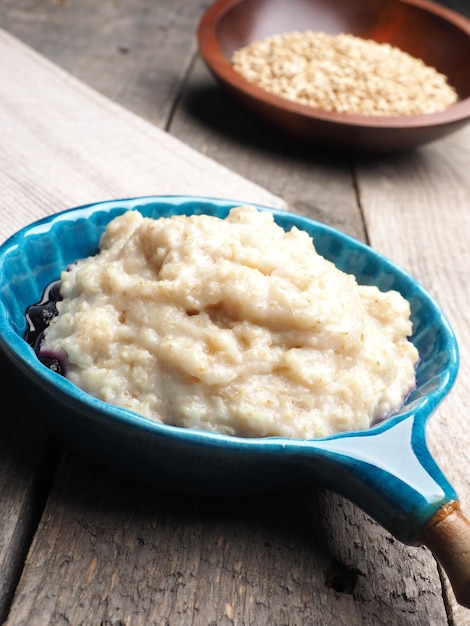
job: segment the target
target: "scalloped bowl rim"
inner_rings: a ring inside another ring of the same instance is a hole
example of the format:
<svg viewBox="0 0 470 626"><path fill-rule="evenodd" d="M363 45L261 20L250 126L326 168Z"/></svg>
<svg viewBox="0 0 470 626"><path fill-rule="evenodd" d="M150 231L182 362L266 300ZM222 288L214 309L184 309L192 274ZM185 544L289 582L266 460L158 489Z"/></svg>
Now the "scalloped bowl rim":
<svg viewBox="0 0 470 626"><path fill-rule="evenodd" d="M458 348L454 333L447 319L433 298L422 285L388 258L356 239L327 225L296 214L249 202L258 209L271 212L275 218L288 219L292 224L302 228L301 224L309 225L374 258L395 275L408 282L418 294L428 301L438 314L449 343L449 364L438 388L414 401L408 410L402 410L366 430L344 432L317 439L299 439L279 437L255 438L245 438L163 424L128 410L110 404L93 397L76 386L64 377L53 372L39 362L33 350L27 343L12 327L9 321L7 308L0 293L0 347L11 359L19 370L28 376L42 382L48 390L59 393L91 411L105 415L112 421L197 445L221 447L233 449L259 447L279 450L311 448L312 444L339 439L369 436L388 430L412 415L424 425L434 409L452 388L457 375L459 360ZM0 274L10 251L17 249L28 236L50 231L56 223L87 217L95 212L106 211L125 203L146 202L170 202L183 199L226 207L239 206L247 202L206 197L169 195L165 196L147 196L91 203L59 212L40 219L24 227L9 237L0 247ZM139 210L122 207L118 214L128 210Z"/></svg>

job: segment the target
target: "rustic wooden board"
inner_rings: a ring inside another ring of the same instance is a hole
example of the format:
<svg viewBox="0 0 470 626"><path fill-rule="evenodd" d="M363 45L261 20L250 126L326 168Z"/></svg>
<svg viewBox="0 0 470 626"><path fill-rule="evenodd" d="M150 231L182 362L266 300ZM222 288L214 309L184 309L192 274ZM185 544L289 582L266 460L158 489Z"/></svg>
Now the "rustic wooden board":
<svg viewBox="0 0 470 626"><path fill-rule="evenodd" d="M34 4L29 0L0 0L0 26L106 96L161 127L166 124L196 48L195 26L201 13L210 4L210 0L180 0L157 2L150 0L107 0L97 3L92 0L53 0Z"/></svg>
<svg viewBox="0 0 470 626"><path fill-rule="evenodd" d="M361 239L365 236L363 224L354 183L352 163L347 155L340 155L305 145L280 133L243 109L218 88L201 60L197 58L182 93L181 101L172 118L169 131L199 151L282 197L288 205L290 210L327 223Z"/></svg>
<svg viewBox="0 0 470 626"><path fill-rule="evenodd" d="M99 95L44 60L0 30L0 79L2 86L0 97L0 125L2 132L0 151L0 187L2 194L0 237L2 241L21 226L50 213L79 204L102 199L159 193L226 195L276 206L284 205L280 199L190 149L185 145ZM50 468L44 457L47 452L47 437L23 399L28 395L10 382L2 360L2 408L0 424L0 494L2 505L0 513L0 566L2 573L0 588L0 615L4 615L46 493Z"/></svg>
<svg viewBox="0 0 470 626"><path fill-rule="evenodd" d="M470 464L470 437L468 427L468 391L470 384L470 287L469 283L470 247L470 126L446 139L414 153L374 162L363 162L358 165L359 192L371 241L375 247L391 257L421 281L439 302L455 330L459 342L461 363L458 380L450 395L439 408L428 424L429 445L442 468L459 493L463 510L470 515L470 485L468 479ZM454 604L451 612L456 624L470 624L470 611Z"/></svg>
<svg viewBox="0 0 470 626"><path fill-rule="evenodd" d="M236 512L232 503L149 494L123 484L69 455L62 464L15 598L8 624L57 623L89 624L91 614L94 623L147 624L151 623L196 624L337 624L447 624L438 575L433 559L425 549L403 547L347 501L326 492L318 492L244 502ZM323 220L364 239L365 235L357 194L353 162L304 147L268 132L217 91L199 60L194 65L184 88L180 89L195 46L191 34L199 6L174 3L164 11L161 3L100 3L99 11L89 2L48 3L33 10L22 0L16 4L0 1L0 16L7 14L9 28L84 80L209 156L284 198L291 209ZM43 163L33 165L33 186L22 188L17 167L11 169L18 178L6 189L22 210L8 219L23 221L34 211L51 211L72 204L96 199L155 184L155 155L148 157L156 142L154 131L72 81L70 88L81 95L81 104L90 99L120 119L105 133L112 141L113 164L104 163L102 148L95 136L96 162L82 172L73 171L80 151L67 144L64 154L70 154L70 163L56 158L57 175L44 186ZM367 163L359 169L360 199L365 204L369 233L375 246L374 220L382 219L375 205L398 179L382 160L382 190ZM196 182L205 189L208 172L229 195L243 189L270 205L277 200L237 177L232 188L225 185L226 172L206 159ZM137 125L142 154L129 149L129 140L117 141L116 123L121 126ZM440 153L438 146L422 151L431 155L432 169L416 169L423 183L415 193L423 193ZM178 32L178 56L157 54L171 39L167 31ZM159 36L155 66L146 34L157 22ZM182 180L168 163L164 183L167 189ZM467 610L454 611L455 624L466 625ZM22 131L34 139L37 127L28 122ZM78 148L82 139L82 126L74 137ZM459 140L451 139L451 151L458 152ZM124 180L122 161L130 159ZM185 167L192 158L178 143L185 156ZM26 157L15 153L17 166ZM188 182L195 183L197 164ZM174 111L175 97L182 95ZM52 144L45 153L50 160Z"/></svg>
<svg viewBox="0 0 470 626"><path fill-rule="evenodd" d="M52 492L10 612L8 624L29 624L33 616L45 622L63 617L77 624L92 612L103 621L120 619L149 624L157 615L189 613L196 623L222 623L226 613L241 623L284 623L341 622L347 614L352 623L376 622L379 614L383 624L421 624L423 619L446 620L435 563L425 551L400 545L357 509L340 498L321 492L271 501L268 497L251 503L244 518L234 517L232 505L219 501L206 502L196 499L157 498L160 507L147 509L149 496L142 493L136 504L134 490L125 488L73 457L59 470L57 485ZM344 164L336 197L347 196L344 205L354 207L354 186L346 181L350 166ZM82 112L87 105L83 93L72 80L68 89L61 85L61 99L73 88L74 103ZM19 205L29 208L49 190L42 188L36 197L22 196ZM199 184L206 184L206 177L216 165L203 158L204 177L198 170ZM142 573L154 591L143 598L139 594ZM50 82L58 76L42 63L43 73L37 80ZM335 176L322 166L314 179L318 190L321 186L321 172L327 171L332 185ZM228 173L215 172L228 193ZM195 533L192 517L195 508L202 516ZM175 127L185 125L183 112L175 117ZM144 535L144 544L138 543L150 517L154 521ZM257 153L251 161L257 172L262 171ZM129 550L128 546L150 545L152 549ZM32 83L17 83L17 89L31 89ZM107 105L101 98L93 99L93 107ZM79 493L73 500L64 499L64 493ZM192 584L174 583L187 576ZM159 553L164 554L157 569L155 560ZM225 511L222 521L218 521L216 511ZM99 523L99 534L88 531ZM275 524L267 526L267 511ZM244 180L235 175L234 182L237 186ZM270 167L268 158L263 166L266 173ZM129 172L138 170L131 160ZM66 193L77 192L75 183ZM37 119L26 123L36 128ZM124 184L113 179L111 186ZM318 204L326 214L329 207ZM281 155L277 175L282 171ZM79 584L92 579L93 585ZM291 181L292 168L285 179ZM142 511L136 519L136 506ZM96 185L94 174L89 185ZM72 149L71 162L77 157ZM131 175L126 184L134 184ZM103 498L102 508L95 506ZM21 58L23 68L28 59ZM145 124L145 137L150 131Z"/></svg>
<svg viewBox="0 0 470 626"><path fill-rule="evenodd" d="M3 196L2 219L0 225L0 239L5 238L19 228L35 219L69 207L101 200L160 194L210 195L283 206L283 201L188 147L164 132L98 94L67 74L53 67L31 51L15 42L8 34L2 32L0 42L0 56L9 61L0 63L0 80L3 88L0 94L0 125L2 129L0 182Z"/></svg>
<svg viewBox="0 0 470 626"><path fill-rule="evenodd" d="M438 0L436 3L453 10L469 18L470 18L470 6L467 0Z"/></svg>
<svg viewBox="0 0 470 626"><path fill-rule="evenodd" d="M154 624L257 624L288 625L335 624L377 624L400 626L447 623L442 599L430 581L429 557L423 549L408 550L367 519L356 515L347 503L322 492L232 500L211 499L147 493L96 470L70 455L63 464L31 550L6 626L65 622L77 625L97 624L122 623L128 626Z"/></svg>
<svg viewBox="0 0 470 626"><path fill-rule="evenodd" d="M0 355L0 378L2 382L2 407L0 415L0 600L0 623L6 616L10 601L21 573L24 559L27 553L47 496L51 480L58 461L58 454L47 442L45 433L35 414L30 409L18 410L24 391L15 384L4 355Z"/></svg>
<svg viewBox="0 0 470 626"><path fill-rule="evenodd" d="M366 159L340 157L297 144L261 127L259 120L240 110L206 78L204 69L196 65L187 87L187 98L183 100L169 129L178 136L184 136L195 147L284 197L290 210L303 213L349 232L359 238L367 237L369 242L419 278L433 291L429 276L441 276L441 282L434 293L447 312L457 309L463 334L462 360L465 361L468 329L462 322L467 319L469 291L462 277L468 275L469 215L469 179L465 173L470 170L469 134L468 129L434 145L425 147L409 155ZM442 467L457 489L465 506L469 490L465 468L470 465L470 458L464 420L447 437L445 421L433 419L430 428L430 445ZM457 606L447 585L453 619L460 624L470 624L470 611ZM463 369L452 399L458 401L462 415L468 403L458 391L466 388L469 374ZM337 545L341 545L342 561L356 561L341 535L334 538ZM347 513L343 524L362 515L349 504L345 503ZM330 514L329 497L335 506L335 497L326 494L327 519ZM415 204L415 222L410 218L409 203ZM448 207L456 205L451 224L448 218ZM452 411L452 405L445 403L440 414ZM357 214L359 205L364 211L365 225ZM466 250L460 268L456 270L462 249ZM438 220L428 208L431 197ZM442 256L436 258L433 250L440 250ZM452 273L455 279L446 282L446 277ZM436 237L441 237L441 245L435 245ZM455 450L454 435L460 443ZM390 231L389 218L395 223ZM419 228L423 220L428 228ZM456 452L461 463L455 463ZM256 163L249 158L255 153ZM349 166L354 176L348 177ZM240 159L240 151L246 156Z"/></svg>

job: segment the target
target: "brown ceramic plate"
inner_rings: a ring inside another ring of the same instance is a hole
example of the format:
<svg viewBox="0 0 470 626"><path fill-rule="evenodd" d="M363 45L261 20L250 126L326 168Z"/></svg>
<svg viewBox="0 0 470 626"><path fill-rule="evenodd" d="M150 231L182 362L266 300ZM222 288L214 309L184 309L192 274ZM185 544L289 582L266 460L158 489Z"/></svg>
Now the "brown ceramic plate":
<svg viewBox="0 0 470 626"><path fill-rule="evenodd" d="M470 20L452 11L425 0L219 0L203 14L198 29L198 42L201 55L219 83L242 103L269 122L295 136L320 145L351 150L386 152L407 149L436 140L462 127L470 118ZM384 117L329 112L293 102L267 92L242 78L231 66L230 57L235 50L264 37L294 30L303 31L312 30L335 34L342 32L379 42L387 42L400 48L446 75L459 96L459 102L443 112L423 115Z"/></svg>

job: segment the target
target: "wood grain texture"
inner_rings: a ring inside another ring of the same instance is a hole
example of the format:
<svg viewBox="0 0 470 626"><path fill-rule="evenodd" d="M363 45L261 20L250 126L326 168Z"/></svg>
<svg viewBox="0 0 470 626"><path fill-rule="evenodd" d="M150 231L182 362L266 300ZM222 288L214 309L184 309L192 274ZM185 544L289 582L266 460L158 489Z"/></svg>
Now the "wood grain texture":
<svg viewBox="0 0 470 626"><path fill-rule="evenodd" d="M179 110L185 122L175 118L170 130L179 136L186 136L191 144L284 197L290 210L303 213L349 232L359 238L367 237L369 242L419 278L433 292L446 311L457 309L466 322L461 350L462 361L468 353L468 330L469 290L465 283L468 277L469 211L469 180L466 174L470 169L469 137L468 129L447 139L405 156L351 159L351 166L355 173L354 184L347 176L349 160L291 142L288 138L278 136L268 128L260 128L260 122L235 106L220 92L209 87L210 83L197 64L188 86L188 95ZM464 431L464 421L458 434L460 463L455 463L454 438L446 436L446 427L431 419L430 446L465 503L469 489L464 468L469 465L468 446L470 442ZM470 612L458 606L448 590L452 605L452 615L455 623L470 624ZM365 233L355 202L353 185L357 185L359 203L365 214ZM442 283L447 280L447 288L434 291L432 283L440 273ZM362 514L345 502L349 517L356 518ZM204 130L195 133L191 117L204 124ZM236 154L241 150L243 155L256 153L256 164ZM441 218L435 222L429 207L431 201ZM460 413L465 414L468 403L460 396ZM415 223L410 215L409 203L416 203ZM203 107L198 108L197 92L204 94ZM435 233L431 237L422 225L422 221ZM456 205L455 213L449 218L448 207ZM463 248L465 252L462 265L458 259ZM394 224L390 231L389 220L392 213ZM435 245L436 237L441 237L441 245ZM337 545L341 545L341 537L335 537ZM461 372L459 386L464 389ZM452 274L454 278L450 283L446 277ZM228 146L224 138L232 139ZM446 294L450 302L446 308ZM412 166L416 160L421 166ZM420 261L426 264L419 269Z"/></svg>
<svg viewBox="0 0 470 626"><path fill-rule="evenodd" d="M11 165L0 184L15 210L3 214L0 223L5 234L35 216L76 204L123 194L156 193L155 186L167 190L198 189L197 193L245 196L269 204L286 201L290 209L325 221L363 239L368 238L403 265L413 263L428 280L440 265L425 248L410 261L414 239L407 203L410 195L415 198L416 225L427 215L427 201L436 202L434 212L444 212L446 193L460 197L461 136L450 138L445 145L451 155L441 178L442 152L440 144L403 159L358 164L346 155L330 155L281 137L238 108L217 90L200 61L194 59L194 27L204 3L136 1L132 3L107 0L101 3L68 0L62 3L0 0L0 23L80 78L215 161L204 158L91 91L14 44L19 80L11 72L8 79L17 83L17 97L8 101L15 120L19 101L23 115L8 132L11 141L0 150L0 162ZM121 624L195 624L225 624L320 625L327 624L440 625L448 623L435 561L426 549L402 546L348 501L324 491L234 502L151 494L120 482L69 453L61 465L14 598L7 624ZM432 423L437 449L456 444L452 437L442 442L447 402ZM17 463L22 454L21 438L16 434L9 442L10 455ZM467 612L452 605L452 625L469 625ZM451 289L449 302L468 307L468 292ZM462 435L460 467L450 464L451 478L458 478L466 462ZM41 72L46 72L49 88L40 90L46 100L36 109ZM49 113L60 112L52 142ZM431 176L434 188L443 187L436 200L427 190ZM7 556L18 564L17 548L7 546ZM157 155L162 141L169 152L164 160ZM402 178L409 178L405 191L396 193ZM14 469L2 474L3 484L8 484ZM5 110L5 95L0 91L0 110ZM365 231L360 204L365 208L367 227ZM156 51L148 35L156 33ZM29 494L19 500L28 506ZM14 403L26 414L26 405Z"/></svg>
<svg viewBox="0 0 470 626"><path fill-rule="evenodd" d="M403 547L352 505L331 494L322 492L270 501L251 502L248 518L234 516L233 507L222 501L176 500L179 512L176 519L171 508L173 499L163 498L160 510L145 510L148 496L143 495L142 514L154 520L145 538L150 549L128 550L126 546L138 546L143 523L134 513L133 490L121 492L121 487L95 471L87 470L81 462L72 460L58 472L58 486L53 490L25 568L7 623L14 624L60 620L86 624L86 615L96 615L97 623L121 619L125 623L158 623L158 615L168 616L169 623L177 623L187 614L195 624L222 623L230 617L235 623L309 624L341 622L347 614L352 623L376 622L380 618L384 624L421 624L423 618L446 620L435 563L426 551ZM344 207L354 207L354 186L347 178L349 167L343 163L330 170L323 164L318 169L311 190L300 189L297 180L291 196L322 192L322 175L325 188L339 181L331 203L343 198ZM186 136L201 140L197 121L184 107L174 118L174 126L187 129ZM278 146L277 181L286 165L285 187L296 169L288 166L295 148L283 157L281 141ZM204 515L196 533L185 508L188 502ZM257 151L250 159L255 172L270 172L268 157L261 168ZM152 581L150 588L161 592L139 596L141 576ZM62 491L79 489L78 505L63 501ZM99 523L99 541L85 530ZM223 151L220 138L208 152ZM175 584L175 578L188 577L189 584ZM330 205L319 203L327 218ZM124 503L124 510L116 514L116 503ZM154 570L157 555L161 555L160 569ZM218 521L217 511L225 511L222 523ZM269 525L266 510L275 523L273 528ZM249 155L249 145L241 147L243 154ZM229 188L226 175L219 182ZM95 503L105 498L99 512ZM283 532L288 533L289 541L285 542ZM304 541L296 539L302 531ZM200 184L207 180L201 173Z"/></svg>
<svg viewBox="0 0 470 626"><path fill-rule="evenodd" d="M346 156L300 143L278 132L258 118L241 108L218 88L200 58L196 60L182 91L180 103L173 116L169 129L172 134L213 159L282 197L292 211L327 223L361 239L365 237L361 214L359 209L350 159Z"/></svg>
<svg viewBox="0 0 470 626"><path fill-rule="evenodd" d="M439 4L443 6L453 10L463 15L468 18L470 18L470 5L468 0L437 0L437 4Z"/></svg>
<svg viewBox="0 0 470 626"><path fill-rule="evenodd" d="M50 481L57 464L59 451L54 451L41 424L31 410L18 411L18 400L24 394L12 378L5 356L0 355L0 378L2 382L2 407L0 415L0 600L0 624L7 615L9 604L22 570L23 563L50 487Z"/></svg>
<svg viewBox="0 0 470 626"><path fill-rule="evenodd" d="M213 195L282 206L283 201L209 159L205 158L181 142L105 98L63 72L50 66L34 53L13 40L5 33L0 33L0 56L10 61L0 64L0 81L4 87L0 94L0 123L4 138L0 146L0 159L3 165L0 175L4 201L0 234L3 239L33 219L73 206L104 199L161 194Z"/></svg>
<svg viewBox="0 0 470 626"><path fill-rule="evenodd" d="M196 48L195 27L200 14L210 4L210 0L178 0L159 2L144 0L107 0L97 3L92 0L51 0L45 3L34 0L2 0L0 4L0 26L106 96L161 127L165 126Z"/></svg>
<svg viewBox="0 0 470 626"><path fill-rule="evenodd" d="M5 626L54 623L143 625L156 624L227 625L231 624L316 625L344 623L346 616L349 624L417 625L447 623L441 596L430 587L428 555L421 549L411 550L394 541L365 517L354 516L350 505L335 497L335 508L324 492L229 500L153 494L125 484L69 455L63 464L30 553Z"/></svg>
<svg viewBox="0 0 470 626"><path fill-rule="evenodd" d="M468 428L468 391L470 383L470 290L469 283L470 249L470 127L467 126L463 131L414 153L375 162L362 162L358 164L359 191L369 234L374 247L388 255L420 280L435 297L449 318L459 341L461 365L458 378L454 389L429 422L428 435L429 445L440 465L459 493L464 513L468 516L470 509L470 486L468 480L468 468L470 464L470 438ZM454 623L470 624L470 611L453 604Z"/></svg>

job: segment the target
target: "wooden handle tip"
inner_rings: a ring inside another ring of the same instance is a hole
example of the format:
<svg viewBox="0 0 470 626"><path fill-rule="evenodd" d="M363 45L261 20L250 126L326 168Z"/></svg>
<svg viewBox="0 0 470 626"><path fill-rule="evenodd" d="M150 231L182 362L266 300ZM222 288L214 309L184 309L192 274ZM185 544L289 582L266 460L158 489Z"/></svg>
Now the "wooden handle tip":
<svg viewBox="0 0 470 626"><path fill-rule="evenodd" d="M462 606L470 608L470 521L462 514L458 501L451 501L443 506L425 526L421 535L422 541L432 552L446 573L452 586L456 599Z"/></svg>

